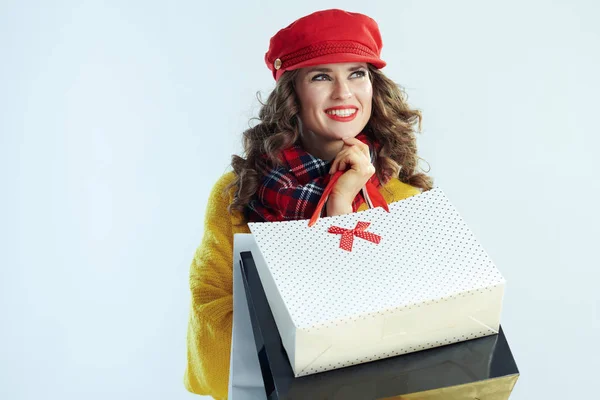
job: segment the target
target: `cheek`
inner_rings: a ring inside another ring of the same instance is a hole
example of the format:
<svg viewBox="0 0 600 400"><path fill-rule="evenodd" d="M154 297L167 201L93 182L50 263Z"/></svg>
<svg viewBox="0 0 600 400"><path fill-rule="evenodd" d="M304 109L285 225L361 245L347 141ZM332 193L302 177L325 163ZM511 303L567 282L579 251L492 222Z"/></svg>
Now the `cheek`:
<svg viewBox="0 0 600 400"><path fill-rule="evenodd" d="M365 84L360 86L357 90L356 95L365 110L365 111L369 111L372 105L372 101L373 91L371 82L367 81Z"/></svg>
<svg viewBox="0 0 600 400"><path fill-rule="evenodd" d="M323 89L318 87L312 87L303 91L302 96L299 96L303 113L307 112L308 113L314 112L315 110L320 111L323 107L324 102L327 95Z"/></svg>

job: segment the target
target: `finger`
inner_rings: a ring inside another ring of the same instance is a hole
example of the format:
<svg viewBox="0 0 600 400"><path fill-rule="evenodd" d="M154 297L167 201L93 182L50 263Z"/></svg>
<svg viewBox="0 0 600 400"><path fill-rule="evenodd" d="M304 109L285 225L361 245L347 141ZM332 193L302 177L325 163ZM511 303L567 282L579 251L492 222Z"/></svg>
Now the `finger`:
<svg viewBox="0 0 600 400"><path fill-rule="evenodd" d="M357 147L361 150L362 154L370 161L371 160L370 149L368 145L364 143L361 142Z"/></svg>
<svg viewBox="0 0 600 400"><path fill-rule="evenodd" d="M330 174L334 174L336 172L340 169L339 166L340 160L344 157L345 153L339 152L332 163L330 170Z"/></svg>
<svg viewBox="0 0 600 400"><path fill-rule="evenodd" d="M356 171L360 171L364 169L369 163L365 160L363 155L359 152L355 150L356 151L349 151L343 155L340 159L338 169L344 171L351 169Z"/></svg>
<svg viewBox="0 0 600 400"><path fill-rule="evenodd" d="M346 158L344 160L351 169L364 175L372 175L373 166L369 159L366 158L362 152L356 152L351 154Z"/></svg>
<svg viewBox="0 0 600 400"><path fill-rule="evenodd" d="M356 149L348 149L347 151L340 155L340 169L345 171L349 169L354 169L356 164L360 162L360 158L361 156L357 153ZM343 169L341 168L343 163Z"/></svg>
<svg viewBox="0 0 600 400"><path fill-rule="evenodd" d="M362 142L358 139L354 137L349 137L351 138L345 138L341 140L345 141L343 142L349 145L355 145L362 144Z"/></svg>
<svg viewBox="0 0 600 400"><path fill-rule="evenodd" d="M342 169L339 167L339 163L341 159L347 156L347 153L351 146L344 146L342 150L337 154L334 160L331 165L329 173L332 174Z"/></svg>
<svg viewBox="0 0 600 400"><path fill-rule="evenodd" d="M358 157L364 159L365 164L366 163L370 163L371 161L369 150L368 146L364 145L365 146L360 146L356 145L358 146L354 146L351 148L354 154Z"/></svg>
<svg viewBox="0 0 600 400"><path fill-rule="evenodd" d="M346 146L347 145L356 146L369 160L371 159L370 150L369 146L361 141L355 138L345 138L347 139L343 139Z"/></svg>
<svg viewBox="0 0 600 400"><path fill-rule="evenodd" d="M363 153L368 160L371 161L371 158L370 149L368 145L364 145L361 149L362 149Z"/></svg>
<svg viewBox="0 0 600 400"><path fill-rule="evenodd" d="M337 170L337 162L338 164L337 156L332 163L332 164L329 171L330 174L334 174Z"/></svg>
<svg viewBox="0 0 600 400"><path fill-rule="evenodd" d="M339 164L339 170L341 171L345 171L347 166L347 162L344 158L344 160L341 160Z"/></svg>
<svg viewBox="0 0 600 400"><path fill-rule="evenodd" d="M358 144L354 145L344 145L343 149L337 154L330 168L329 173L333 174L338 171L345 171L348 167L358 171L365 169L370 163L370 155L368 155L368 146L357 140Z"/></svg>

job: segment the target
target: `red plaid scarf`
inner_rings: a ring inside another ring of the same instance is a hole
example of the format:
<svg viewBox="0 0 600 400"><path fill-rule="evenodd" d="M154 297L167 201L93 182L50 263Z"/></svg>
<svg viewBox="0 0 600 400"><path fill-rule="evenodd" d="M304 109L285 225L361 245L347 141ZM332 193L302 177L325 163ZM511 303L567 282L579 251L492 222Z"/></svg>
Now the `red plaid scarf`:
<svg viewBox="0 0 600 400"><path fill-rule="evenodd" d="M283 166L275 166L265 156L263 159L265 164L264 171L257 192L246 208L246 216L249 222L267 222L306 219L310 219L330 178L329 170L332 163L315 157L304 150L300 145L298 144L282 151ZM373 163L379 148L377 143L362 132L356 138L369 145L371 157ZM354 213L365 200L360 191L355 198L352 205ZM380 182L375 173L369 180L379 188Z"/></svg>

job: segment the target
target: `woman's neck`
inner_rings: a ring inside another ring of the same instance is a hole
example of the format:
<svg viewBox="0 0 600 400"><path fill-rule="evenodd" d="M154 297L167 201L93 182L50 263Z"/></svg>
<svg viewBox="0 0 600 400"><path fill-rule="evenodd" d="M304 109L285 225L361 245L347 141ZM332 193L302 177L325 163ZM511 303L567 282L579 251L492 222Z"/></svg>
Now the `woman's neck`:
<svg viewBox="0 0 600 400"><path fill-rule="evenodd" d="M316 157L325 161L332 161L338 153L342 150L344 143L341 139L328 139L318 135L313 132L305 129L300 136L304 150Z"/></svg>

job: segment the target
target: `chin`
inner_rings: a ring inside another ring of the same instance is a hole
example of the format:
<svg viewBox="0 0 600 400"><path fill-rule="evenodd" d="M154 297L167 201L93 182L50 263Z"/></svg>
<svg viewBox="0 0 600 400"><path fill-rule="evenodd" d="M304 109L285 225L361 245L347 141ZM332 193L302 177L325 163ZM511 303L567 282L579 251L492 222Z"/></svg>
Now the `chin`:
<svg viewBox="0 0 600 400"><path fill-rule="evenodd" d="M340 140L344 139L353 138L360 134L364 128L360 129L359 130L360 126L355 125L353 126L342 126L344 127L335 126L323 127L324 129L320 131L320 134L313 130L309 129L311 132L316 133L317 136L320 136L326 140Z"/></svg>
<svg viewBox="0 0 600 400"><path fill-rule="evenodd" d="M358 133L342 132L335 132L327 135L328 140L334 140L338 141L344 139L352 138L358 135Z"/></svg>
<svg viewBox="0 0 600 400"><path fill-rule="evenodd" d="M349 130L351 129L347 129L345 130L336 132L335 136L340 140L343 139L355 138L362 130L355 130L357 129Z"/></svg>

